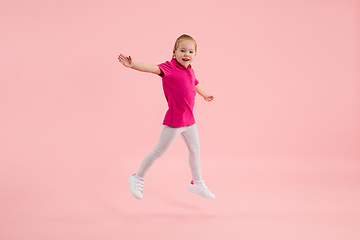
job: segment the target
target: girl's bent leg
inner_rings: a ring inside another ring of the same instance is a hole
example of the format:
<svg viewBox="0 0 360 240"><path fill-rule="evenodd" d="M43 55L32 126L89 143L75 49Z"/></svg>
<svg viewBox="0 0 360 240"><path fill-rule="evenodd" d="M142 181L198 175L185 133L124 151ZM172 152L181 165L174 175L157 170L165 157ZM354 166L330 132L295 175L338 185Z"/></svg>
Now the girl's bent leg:
<svg viewBox="0 0 360 240"><path fill-rule="evenodd" d="M182 136L188 148L189 152L189 163L192 175L192 180L197 181L201 181L202 179L201 173L200 158L200 145L199 141L198 132L195 124L188 127L187 128L183 133L182 131Z"/></svg>
<svg viewBox="0 0 360 240"><path fill-rule="evenodd" d="M175 140L180 133L181 129L179 128L174 128L164 125L158 142L154 149L146 155L142 162L142 163L137 173L140 177L145 177L146 173L155 162L158 158L159 158L165 153Z"/></svg>

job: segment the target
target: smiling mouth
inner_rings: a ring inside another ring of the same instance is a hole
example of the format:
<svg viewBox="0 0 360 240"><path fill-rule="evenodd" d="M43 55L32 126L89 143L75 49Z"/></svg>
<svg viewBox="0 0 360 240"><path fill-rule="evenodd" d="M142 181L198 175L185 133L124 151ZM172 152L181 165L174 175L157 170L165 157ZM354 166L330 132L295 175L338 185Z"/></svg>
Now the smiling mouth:
<svg viewBox="0 0 360 240"><path fill-rule="evenodd" d="M184 61L189 61L189 59L181 59Z"/></svg>

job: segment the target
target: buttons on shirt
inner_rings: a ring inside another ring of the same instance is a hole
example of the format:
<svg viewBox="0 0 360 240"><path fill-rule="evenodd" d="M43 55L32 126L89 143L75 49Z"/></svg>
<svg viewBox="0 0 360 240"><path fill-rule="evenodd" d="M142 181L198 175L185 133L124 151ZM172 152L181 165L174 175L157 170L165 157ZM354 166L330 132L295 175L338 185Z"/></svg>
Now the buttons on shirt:
<svg viewBox="0 0 360 240"><path fill-rule="evenodd" d="M190 78L192 84L194 81L193 74L192 74L190 69L188 70L187 71L187 72Z"/></svg>

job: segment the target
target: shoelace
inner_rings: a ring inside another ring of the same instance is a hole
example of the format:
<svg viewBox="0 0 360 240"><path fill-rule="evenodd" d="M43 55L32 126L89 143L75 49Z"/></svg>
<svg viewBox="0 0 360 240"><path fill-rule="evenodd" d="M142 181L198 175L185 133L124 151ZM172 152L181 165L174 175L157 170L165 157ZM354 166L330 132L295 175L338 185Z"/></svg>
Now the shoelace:
<svg viewBox="0 0 360 240"><path fill-rule="evenodd" d="M205 184L201 184L202 188L203 186L206 192L210 192L210 191L206 186Z"/></svg>
<svg viewBox="0 0 360 240"><path fill-rule="evenodd" d="M144 182L137 179L135 179L134 184L135 190L137 190L142 192L143 188Z"/></svg>

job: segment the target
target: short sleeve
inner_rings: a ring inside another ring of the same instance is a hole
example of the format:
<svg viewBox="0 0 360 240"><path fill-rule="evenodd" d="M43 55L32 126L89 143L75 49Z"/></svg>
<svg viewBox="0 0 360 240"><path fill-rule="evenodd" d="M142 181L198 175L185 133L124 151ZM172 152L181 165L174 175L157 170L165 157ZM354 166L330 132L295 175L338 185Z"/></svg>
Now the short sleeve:
<svg viewBox="0 0 360 240"><path fill-rule="evenodd" d="M165 61L167 62L162 63L158 65L157 65L160 69L162 71L161 76L165 77L169 77L171 74L172 65L171 64L169 61Z"/></svg>
<svg viewBox="0 0 360 240"><path fill-rule="evenodd" d="M199 82L196 78L195 81L195 86L199 84Z"/></svg>

